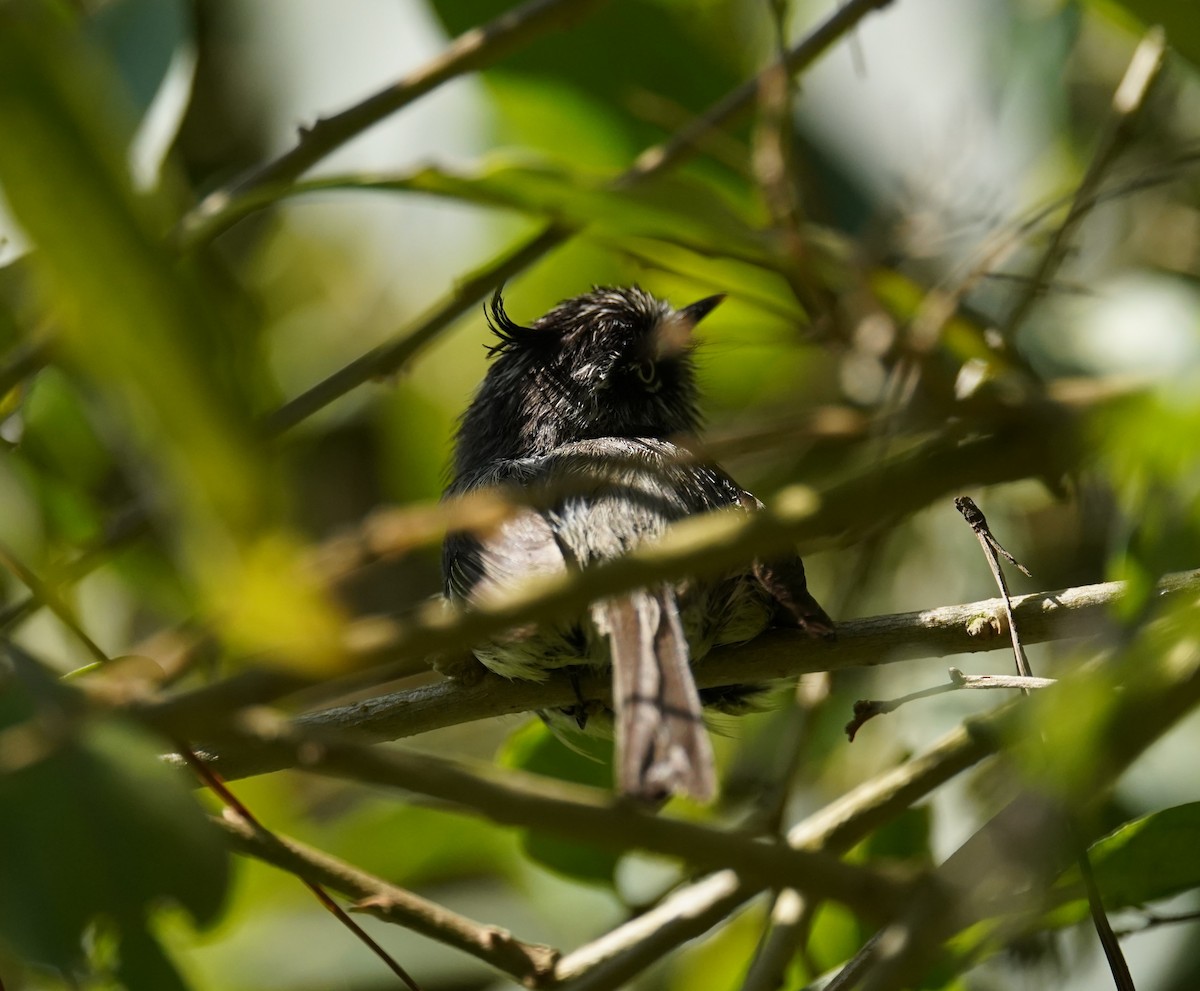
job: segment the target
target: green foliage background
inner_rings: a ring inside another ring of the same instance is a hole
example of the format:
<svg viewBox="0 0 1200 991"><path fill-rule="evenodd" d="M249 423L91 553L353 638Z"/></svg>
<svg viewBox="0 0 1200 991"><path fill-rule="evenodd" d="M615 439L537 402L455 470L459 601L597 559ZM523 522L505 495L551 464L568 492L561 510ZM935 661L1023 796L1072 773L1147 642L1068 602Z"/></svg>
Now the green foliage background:
<svg viewBox="0 0 1200 991"><path fill-rule="evenodd" d="M733 475L759 494L865 478L891 456L1002 436L1009 454L985 490L970 471L931 482L944 499L882 489L858 523L805 544L811 586L839 620L990 597L992 579L948 497L970 488L1000 536L1036 575L1013 583L1019 593L1125 578L1132 589L1100 639L1032 650L1036 673L1059 677L1106 658L1112 665L1070 697L1030 708L1027 740L1045 734L1053 760L1010 739L1011 762L982 770L881 828L847 855L855 863L939 863L1029 781L1086 805L1096 871L1110 911L1162 901L1193 908L1200 872L1195 715L1123 708L1143 663L1150 692L1171 682L1155 664L1196 652L1195 596L1164 618L1151 608L1160 576L1200 566L1200 211L1196 167L1200 15L1186 2L977 1L994 29L988 76L997 104L1018 84L1045 95L1042 138L1011 213L986 218L984 236L962 252L915 252L926 217L883 195L812 126L801 79L796 124L772 133L764 93L745 117L706 134L695 156L642 184L613 183L648 148L668 138L770 62L780 21L790 43L833 4L627 0L582 5L569 23L399 112L436 154L394 160L356 144L301 179L264 185L227 201L204 198L295 143L294 127L345 105L315 89L357 58L331 44L320 67L277 63L302 9L224 0L8 0L0 5L0 185L13 220L0 271L0 559L0 596L0 984L4 989L299 989L393 987L379 963L283 872L231 854L185 779L158 759L178 739L138 718L136 705L269 668L319 686L368 666L344 646L366 618L411 619L439 588L435 539L340 574L337 538L365 532L380 506L428 506L438 499L455 419L484 371L487 336L476 295L432 329L427 317L465 281L551 223L572 234L507 279L507 310L524 322L592 284L637 282L679 305L721 290L730 298L705 324L701 368L710 440ZM492 825L396 794L288 771L236 783L237 792L269 826L529 941L572 949L648 906L688 875L681 864ZM895 696L942 679L943 660L819 679L807 696L721 727L722 804L666 811L712 824L786 827L995 701L958 692L877 720L849 748L841 731L854 698ZM990 920L946 943L922 987L1010 987L1040 966L1064 987L1096 987L1080 879L1067 870L1053 882L1057 905L1017 934ZM1161 23L1173 52L1056 279L1006 340L996 336L1029 281L994 277L1032 272L1111 122L1110 98L1141 34ZM607 756L569 751L537 722L510 717L444 729L409 741L413 747L605 788ZM643 975L645 988L741 988L769 911L761 900ZM512 5L491 0L410 0L406 52L361 98ZM481 962L371 919L365 925L427 989L507 986ZM800 987L853 955L873 930L842 906L821 906L781 986ZM406 360L300 417L283 405L364 353L397 340ZM1162 950L1132 956L1164 990L1196 987L1200 958L1184 926L1158 931ZM1137 285L1136 303L1174 318L1170 336L1140 332L1115 286ZM860 60L871 85L872 19L826 57ZM790 215L764 170L773 137L785 144ZM1126 739L1156 744L1121 775ZM394 671L380 666L359 680L378 692ZM270 699L291 713L320 695ZM998 652L970 664L1007 673ZM956 306L930 324L931 307L948 297ZM936 224L967 226L952 204ZM142 146L153 107L157 147ZM1048 409L1071 429L1048 434Z"/></svg>

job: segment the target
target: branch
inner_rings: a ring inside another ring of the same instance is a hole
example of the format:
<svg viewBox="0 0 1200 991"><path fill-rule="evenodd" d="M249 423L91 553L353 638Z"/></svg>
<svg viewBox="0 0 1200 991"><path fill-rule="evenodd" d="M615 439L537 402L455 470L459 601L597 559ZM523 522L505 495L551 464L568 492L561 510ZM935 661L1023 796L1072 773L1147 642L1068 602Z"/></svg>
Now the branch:
<svg viewBox="0 0 1200 991"><path fill-rule="evenodd" d="M576 229L560 224L551 224L469 275L408 328L348 364L277 410L267 423L270 432L284 431L365 382L395 373L413 355L494 288L570 239ZM704 133L728 123L752 105L760 84L773 70L767 69L754 79L743 84L665 142L642 153L631 168L613 181L616 188L632 187L685 161L695 152ZM787 69L794 74L808 67L867 14L890 4L893 0L849 0L787 53ZM224 227L270 199L265 196L235 199L221 206ZM206 226L192 229L185 242L192 247L221 230Z"/></svg>
<svg viewBox="0 0 1200 991"><path fill-rule="evenodd" d="M184 217L179 227L183 241L193 243L213 237L238 219L237 199L260 187L292 181L342 145L380 121L456 76L483 69L551 30L563 27L591 13L605 0L532 0L504 13L486 25L469 30L453 41L441 54L410 75L382 89L356 104L301 131L298 143L285 154L241 176L231 184L213 192Z"/></svg>
<svg viewBox="0 0 1200 991"><path fill-rule="evenodd" d="M764 885L782 881L818 898L840 901L870 919L888 918L904 905L910 884L872 870L843 863L836 858L693 823L666 818L640 809L604 791L489 766L469 770L464 764L427 754L368 746L295 725L262 726L263 720L246 720L230 732L243 746L255 745L282 756L289 765L338 778L408 790L449 803L466 812L482 815L493 823L530 829L620 852L638 849L666 855L703 868L727 867Z"/></svg>
<svg viewBox="0 0 1200 991"><path fill-rule="evenodd" d="M1073 844L1068 841L1071 817L1094 812L1114 783L1142 753L1200 704L1200 648L1191 634L1195 604L1175 609L1159 623L1143 626L1138 640L1099 671L1066 679L1016 706L1007 706L993 727L1011 755L1028 788L940 866L926 889L917 894L906 917L885 930L883 940L866 945L844 970L858 976L865 965L871 971L865 987L871 991L912 986L928 971L953 935L986 918L1006 917L1018 924L1031 913L1043 912L1045 885L1073 857ZM1039 729L1050 735L1077 706L1081 691L1103 694L1105 705L1089 713L1088 748L1046 744ZM857 976L831 985L846 988L857 985Z"/></svg>
<svg viewBox="0 0 1200 991"><path fill-rule="evenodd" d="M740 878L732 871L721 871L677 890L659 906L564 957L554 969L557 981L572 980L571 991L590 991L621 986L672 949L712 928L765 887ZM952 778L996 750L998 737L991 728L998 714L992 713L955 728L922 754L863 783L787 831L787 844L797 848L842 853Z"/></svg>
<svg viewBox="0 0 1200 991"><path fill-rule="evenodd" d="M853 718L844 729L849 741L853 742L858 732L865 723L876 716L889 713L908 703L959 690L972 690L1018 689L1027 695L1030 690L1048 687L1056 683L1055 679L1018 675L967 675L952 666L949 670L950 681L945 683L912 692L897 698L885 700L863 699L856 701L853 707Z"/></svg>
<svg viewBox="0 0 1200 991"><path fill-rule="evenodd" d="M835 643L816 642L795 631L774 630L742 646L720 648L695 665L696 682L701 687L791 678L809 672L871 666L904 660L991 650L1007 646L1002 601L993 599L968 604L842 622ZM307 731L349 732L375 740L392 740L489 717L571 705L578 700L576 684L562 673L542 683L511 681L489 674L469 686L447 680L301 716L295 722ZM1019 596L1011 603L1027 643L1092 635L1104 629L1110 607L1126 593L1123 581ZM210 755L210 761L228 780L289 767L293 753L251 743L235 746L222 742ZM1200 590L1200 570L1165 577L1158 588L1162 599ZM578 678L578 690L585 698L608 699L612 688L603 672ZM161 722L152 705L142 715L158 725L179 719L179 705L169 703Z"/></svg>
<svg viewBox="0 0 1200 991"><path fill-rule="evenodd" d="M294 840L262 829L240 817L228 814L212 820L227 834L236 851L271 864L314 883L333 889L358 900L353 909L367 912L384 921L394 923L465 952L500 970L526 986L537 986L552 973L559 953L550 947L522 942L503 929L474 921Z"/></svg>

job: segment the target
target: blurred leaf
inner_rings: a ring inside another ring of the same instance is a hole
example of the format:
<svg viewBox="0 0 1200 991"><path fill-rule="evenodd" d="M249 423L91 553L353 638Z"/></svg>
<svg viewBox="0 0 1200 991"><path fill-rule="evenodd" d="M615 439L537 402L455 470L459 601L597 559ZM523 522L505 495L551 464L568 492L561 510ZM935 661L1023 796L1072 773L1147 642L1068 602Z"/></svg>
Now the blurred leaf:
<svg viewBox="0 0 1200 991"><path fill-rule="evenodd" d="M506 875L520 859L513 836L509 831L497 829L489 823L440 810L380 801L339 819L315 841L322 848L341 855L373 873L405 886L436 884L471 877Z"/></svg>
<svg viewBox="0 0 1200 991"><path fill-rule="evenodd" d="M503 765L562 780L608 789L612 785L611 742L588 738L584 742L595 754L607 754L607 760L598 760L571 750L540 721L531 721L510 735L499 756L499 762ZM587 845L576 844L551 836L530 832L523 835L523 846L530 857L554 871L585 882L612 885L619 856Z"/></svg>
<svg viewBox="0 0 1200 991"><path fill-rule="evenodd" d="M743 986L747 963L752 957L763 931L764 922L761 911L753 910L742 913L687 949L671 973L665 986L676 990L702 988L706 991L733 991Z"/></svg>
<svg viewBox="0 0 1200 991"><path fill-rule="evenodd" d="M292 539L267 529L276 503L253 418L254 397L247 394L245 330L220 303L217 287L201 279L198 266L184 271L160 234L167 225L162 202L134 195L123 148L114 136L124 132L121 99L110 69L53 4L15 0L0 7L0 126L7 138L0 147L0 179L15 216L38 247L34 256L61 324L63 348L73 369L88 380L125 430L119 441L142 455L137 467L160 504L175 514L172 528L193 577L237 646L312 670L339 661L338 617L307 577Z"/></svg>
<svg viewBox="0 0 1200 991"><path fill-rule="evenodd" d="M627 166L638 149L630 139L622 121L607 106L572 87L547 87L542 80L511 72L498 71L488 74L488 87L501 121L511 134L510 140L523 149L533 149L550 160L565 166L583 167L617 174Z"/></svg>
<svg viewBox="0 0 1200 991"><path fill-rule="evenodd" d="M1101 455L1100 467L1107 475L1123 515L1124 532L1117 535L1114 577L1131 581L1131 594L1119 605L1124 617L1136 617L1151 597L1155 583L1163 573L1194 567L1200 556L1200 465L1195 456L1195 438L1200 436L1200 405L1196 402L1190 381L1131 399L1099 415L1092 432Z"/></svg>
<svg viewBox="0 0 1200 991"><path fill-rule="evenodd" d="M589 95L598 103L620 113L635 145L642 146L658 138L662 129L640 121L627 109L635 87L678 106L676 125L699 112L742 81L742 75L757 59L755 27L764 23L737 3L666 3L653 0L626 0L601 7L579 30L568 30L540 40L503 60L504 75L526 74L545 88L569 88ZM434 0L432 6L450 35L456 35L512 8L510 0Z"/></svg>
<svg viewBox="0 0 1200 991"><path fill-rule="evenodd" d="M932 862L931 836L932 828L932 813L927 805L908 808L896 818L886 823L874 832L855 849L854 854L866 860L885 858L928 864Z"/></svg>
<svg viewBox="0 0 1200 991"><path fill-rule="evenodd" d="M833 902L823 902L815 910L807 943L809 959L813 962L816 973L808 973L799 957L793 959L790 974L794 979L795 986L802 987L822 973L853 957L862 944L864 936L864 928L849 910Z"/></svg>
<svg viewBox="0 0 1200 991"><path fill-rule="evenodd" d="M1168 44L1196 65L1200 65L1200 18L1194 4L1177 0L1091 0L1092 6L1104 15L1139 33L1154 25L1160 25L1165 28Z"/></svg>
<svg viewBox="0 0 1200 991"><path fill-rule="evenodd" d="M1089 857L1106 906L1110 910L1139 905L1169 897L1200 886L1200 803L1190 803L1154 812L1126 823L1089 847ZM1077 868L1072 868L1059 879L1057 886L1061 891L1081 884Z"/></svg>
<svg viewBox="0 0 1200 991"><path fill-rule="evenodd" d="M0 886L0 937L28 959L67 971L82 964L81 936L94 919L103 916L122 931L122 958L138 973L171 968L145 929L150 911L159 900L168 899L183 906L198 924L212 923L222 907L228 880L227 854L221 836L209 824L182 776L159 759L160 745L127 725L112 721L89 723L79 736L63 740L39 731L40 723L17 721L28 706L11 687L0 699L0 726L4 726L4 773L0 775L0 849L3 853L4 884ZM145 983L129 986L150 989L181 986Z"/></svg>
<svg viewBox="0 0 1200 991"><path fill-rule="evenodd" d="M179 46L190 38L188 9L183 0L111 0L99 7L86 23L89 33L107 49L125 85L137 116L144 114L158 92Z"/></svg>
<svg viewBox="0 0 1200 991"><path fill-rule="evenodd" d="M121 121L120 104L105 66L48 4L17 0L0 8L0 82L6 94L0 115L8 139L0 152L0 176L14 214L38 246L35 263L50 282L69 349L88 375L121 399L124 414L145 434L157 429L173 435L175 443L158 449L173 467L199 483L188 493L234 521L245 522L255 514L254 459L238 439L247 436L228 390L216 380L208 350L218 339L196 285L180 273L154 232L163 220L154 202L133 196L122 148L113 141L114 121Z"/></svg>

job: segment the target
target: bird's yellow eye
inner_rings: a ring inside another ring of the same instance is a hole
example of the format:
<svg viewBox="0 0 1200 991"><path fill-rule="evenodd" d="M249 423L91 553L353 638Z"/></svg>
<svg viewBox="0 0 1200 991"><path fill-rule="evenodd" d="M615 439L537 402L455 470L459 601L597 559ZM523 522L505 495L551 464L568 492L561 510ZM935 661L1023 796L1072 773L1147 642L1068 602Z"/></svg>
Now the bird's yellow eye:
<svg viewBox="0 0 1200 991"><path fill-rule="evenodd" d="M656 363L651 361L642 361L634 366L635 373L640 381L649 386L656 386L658 379L658 371Z"/></svg>

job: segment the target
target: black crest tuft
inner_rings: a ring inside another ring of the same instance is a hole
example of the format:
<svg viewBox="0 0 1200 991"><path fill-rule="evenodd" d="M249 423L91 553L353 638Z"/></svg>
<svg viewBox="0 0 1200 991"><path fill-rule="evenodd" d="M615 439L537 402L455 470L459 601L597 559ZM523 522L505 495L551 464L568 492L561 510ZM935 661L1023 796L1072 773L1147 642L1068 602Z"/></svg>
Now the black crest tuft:
<svg viewBox="0 0 1200 991"><path fill-rule="evenodd" d="M502 297L502 285L495 290L489 303L484 306L485 315L489 327L499 341L487 347L489 359L501 354L507 354L535 344L539 336L538 330L515 323L507 314Z"/></svg>

